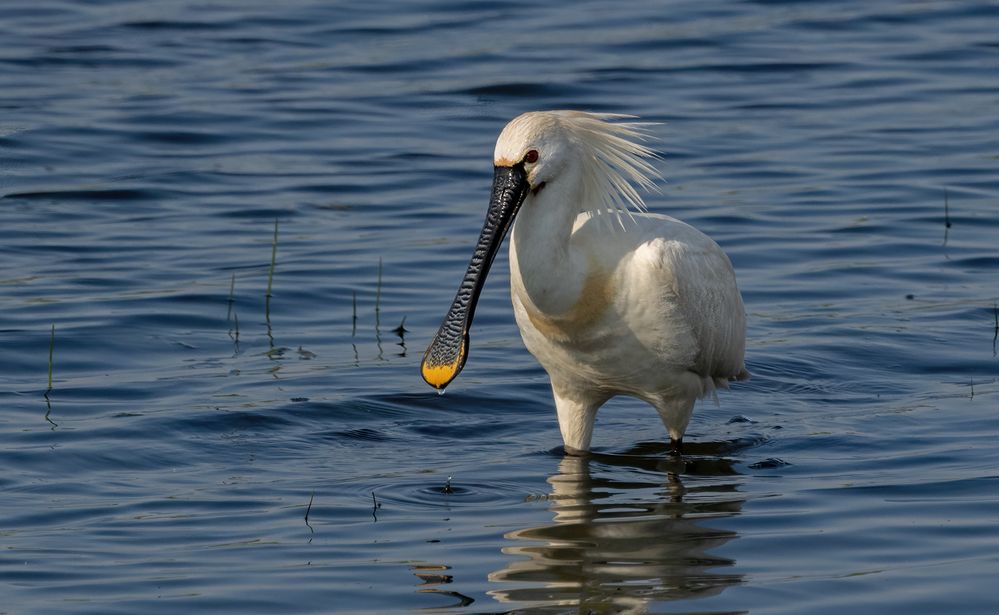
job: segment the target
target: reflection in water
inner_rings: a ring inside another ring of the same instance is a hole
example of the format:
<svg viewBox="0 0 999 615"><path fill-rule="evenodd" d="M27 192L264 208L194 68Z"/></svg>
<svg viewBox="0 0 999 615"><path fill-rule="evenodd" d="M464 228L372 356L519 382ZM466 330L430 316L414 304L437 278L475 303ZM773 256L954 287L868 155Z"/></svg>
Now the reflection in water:
<svg viewBox="0 0 999 615"><path fill-rule="evenodd" d="M517 585L511 589L496 589L489 592L497 601L527 604L530 611L563 612L566 606L583 613L644 613L650 602L711 596L742 580L740 575L722 572L736 562L709 553L737 536L735 532L711 528L703 520L739 514L743 500L738 492L732 465L719 459L682 462L647 456L595 455L587 458L564 457L557 473L548 479L552 492L547 496L554 514L553 524L510 532L504 537L519 544L506 547L503 552L520 558L490 576L490 581ZM600 469L607 465L616 466L607 472ZM623 475L621 467L631 470Z"/></svg>
<svg viewBox="0 0 999 615"><path fill-rule="evenodd" d="M445 573L451 569L448 565L423 563L410 566L413 573L421 580L421 584L428 587L422 587L416 592L436 594L455 599L454 603L442 608L464 607L474 603L474 599L461 593L440 588L435 586L451 584L453 580L452 575Z"/></svg>

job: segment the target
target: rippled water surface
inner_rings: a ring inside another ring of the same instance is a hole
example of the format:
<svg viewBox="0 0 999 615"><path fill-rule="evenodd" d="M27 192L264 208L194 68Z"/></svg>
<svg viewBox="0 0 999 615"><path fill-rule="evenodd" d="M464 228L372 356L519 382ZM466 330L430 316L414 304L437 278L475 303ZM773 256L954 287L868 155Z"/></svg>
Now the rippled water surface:
<svg viewBox="0 0 999 615"><path fill-rule="evenodd" d="M999 6L980 2L585 2L562 6L535 2L385 3L8 0L0 9L0 613L350 612L727 613L999 613L999 358ZM659 418L639 401L615 400L600 413L592 457L563 457L546 376L522 346L510 308L505 254L500 257L480 304L469 366L442 398L420 381L417 363L453 294L485 212L493 141L507 119L543 107L623 112L651 121L666 181L649 208L685 219L714 237L733 259L749 312L748 381L697 408L683 461L667 457Z"/></svg>

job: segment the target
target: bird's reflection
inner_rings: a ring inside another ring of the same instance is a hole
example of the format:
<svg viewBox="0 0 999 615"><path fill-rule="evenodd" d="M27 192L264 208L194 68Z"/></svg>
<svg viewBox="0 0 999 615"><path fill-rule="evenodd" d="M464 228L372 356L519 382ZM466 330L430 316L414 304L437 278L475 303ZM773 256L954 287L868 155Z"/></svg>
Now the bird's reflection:
<svg viewBox="0 0 999 615"><path fill-rule="evenodd" d="M738 514L743 502L731 464L719 458L681 461L633 452L629 454L562 458L558 472L548 479L552 491L547 495L554 523L510 532L504 536L513 543L503 553L518 557L505 568L490 575L490 581L510 586L489 592L499 601L517 604L531 612L563 612L566 607L576 607L580 613L643 613L649 603L714 595L741 581L741 575L725 572L735 561L711 553L738 535L734 532L713 527L709 519Z"/></svg>

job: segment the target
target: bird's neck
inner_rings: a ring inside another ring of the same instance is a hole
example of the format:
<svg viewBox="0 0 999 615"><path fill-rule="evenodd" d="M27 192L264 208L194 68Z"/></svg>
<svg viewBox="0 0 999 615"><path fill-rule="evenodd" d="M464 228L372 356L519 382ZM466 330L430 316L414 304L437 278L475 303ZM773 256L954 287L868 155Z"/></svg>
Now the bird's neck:
<svg viewBox="0 0 999 615"><path fill-rule="evenodd" d="M511 280L514 292L523 294L520 298L542 312L550 314L560 314L571 308L578 300L587 272L588 265L586 257L573 248L571 239L575 222L580 211L579 204L583 196L578 178L570 171L527 198L521 209L513 229L510 248Z"/></svg>

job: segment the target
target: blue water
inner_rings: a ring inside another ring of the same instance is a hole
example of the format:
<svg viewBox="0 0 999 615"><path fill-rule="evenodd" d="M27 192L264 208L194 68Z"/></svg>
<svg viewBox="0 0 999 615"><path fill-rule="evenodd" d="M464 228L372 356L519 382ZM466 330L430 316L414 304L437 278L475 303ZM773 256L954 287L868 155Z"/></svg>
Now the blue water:
<svg viewBox="0 0 999 615"><path fill-rule="evenodd" d="M759 613L996 613L999 570L999 315L999 5L977 2L832 2L436 3L39 1L7 0L0 13L0 613ZM716 239L733 258L749 314L748 381L697 407L683 461L667 457L662 426L650 407L617 399L600 412L591 458L564 458L545 374L522 347L509 303L506 255L500 255L479 306L468 367L442 398L420 381L417 364L464 270L488 198L493 140L507 120L524 111L550 107L628 113L652 122L665 182L648 206L691 222ZM46 394L52 340L52 389Z"/></svg>

